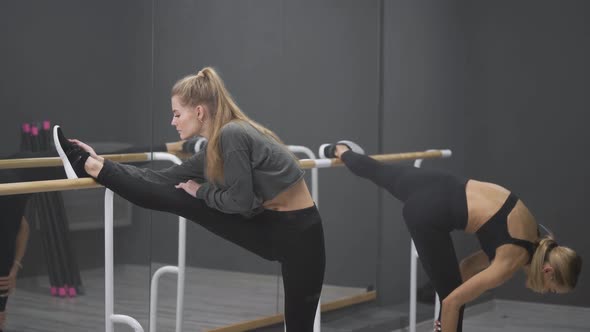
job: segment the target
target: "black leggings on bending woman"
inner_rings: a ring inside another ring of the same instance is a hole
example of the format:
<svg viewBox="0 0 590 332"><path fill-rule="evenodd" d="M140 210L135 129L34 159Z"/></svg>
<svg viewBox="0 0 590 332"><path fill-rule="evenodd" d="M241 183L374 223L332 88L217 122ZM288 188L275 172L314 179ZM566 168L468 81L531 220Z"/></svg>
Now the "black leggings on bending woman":
<svg viewBox="0 0 590 332"><path fill-rule="evenodd" d="M467 224L467 207L465 190L466 180L444 172L424 169L398 164L384 164L367 156L347 151L340 156L346 166L356 175L370 180L380 187L384 188L404 204L403 211L404 220L411 235L424 269L431 281L441 300L445 298L456 288L461 285L462 281L458 262L450 232L454 230L464 230ZM460 312L457 332L462 330L463 306Z"/></svg>
<svg viewBox="0 0 590 332"><path fill-rule="evenodd" d="M266 210L249 219L237 214L228 214L208 207L203 200L192 197L183 190L174 187L181 179L167 183L161 182L132 166L120 164L105 160L103 168L98 176L97 181L132 203L145 208L167 212L179 215L200 225L217 235L234 243L266 259L280 261L285 293L285 319L288 332L312 332L314 320L323 282L325 263L324 235L320 216L316 206L294 211L278 211Z"/></svg>

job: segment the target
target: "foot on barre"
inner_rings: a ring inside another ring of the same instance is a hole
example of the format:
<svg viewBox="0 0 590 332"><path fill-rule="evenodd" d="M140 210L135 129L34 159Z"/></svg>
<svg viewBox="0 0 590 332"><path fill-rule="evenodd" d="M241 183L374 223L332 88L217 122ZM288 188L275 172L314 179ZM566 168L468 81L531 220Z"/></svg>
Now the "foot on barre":
<svg viewBox="0 0 590 332"><path fill-rule="evenodd" d="M336 152L337 150L337 145L342 145L347 147L348 149L360 154L364 154L364 150L360 146L354 142L346 140L341 140L334 144L330 143L322 144L319 149L319 154L320 158L337 158Z"/></svg>
<svg viewBox="0 0 590 332"><path fill-rule="evenodd" d="M62 161L68 179L73 179L85 177L90 177L87 173L84 168L85 163L90 154L75 144L69 141L64 135L60 127L57 124L53 129L53 138L56 149Z"/></svg>

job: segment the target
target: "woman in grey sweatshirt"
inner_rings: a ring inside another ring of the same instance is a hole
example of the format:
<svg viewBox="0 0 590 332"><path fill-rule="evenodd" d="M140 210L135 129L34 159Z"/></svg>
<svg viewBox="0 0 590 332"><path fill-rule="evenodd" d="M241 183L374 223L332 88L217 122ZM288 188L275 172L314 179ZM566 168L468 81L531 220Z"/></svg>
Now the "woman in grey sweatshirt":
<svg viewBox="0 0 590 332"><path fill-rule="evenodd" d="M321 218L308 190L299 164L294 156L274 133L246 116L238 107L226 89L222 80L213 68L207 67L195 74L185 77L174 85L171 95L173 119L172 123L183 140L199 134L209 140L207 146L182 164L157 171L117 163L98 156L91 147L77 140L67 140L57 125L54 129L54 140L69 178L90 176L106 187L138 206L180 215L204 227L214 233L266 259L280 261L285 293L285 318L287 331L313 331L313 324L323 282L325 263L324 239Z"/></svg>

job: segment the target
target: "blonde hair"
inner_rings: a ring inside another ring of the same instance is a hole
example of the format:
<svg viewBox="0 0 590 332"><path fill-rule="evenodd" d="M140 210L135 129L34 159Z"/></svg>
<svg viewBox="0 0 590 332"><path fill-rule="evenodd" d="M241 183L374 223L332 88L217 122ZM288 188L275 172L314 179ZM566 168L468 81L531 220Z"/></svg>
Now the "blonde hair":
<svg viewBox="0 0 590 332"><path fill-rule="evenodd" d="M220 136L221 128L229 122L238 120L246 122L263 134L274 139L281 144L285 145L275 133L249 118L238 106L226 88L224 82L215 70L210 67L205 67L195 74L187 76L175 83L171 92L171 97L178 96L182 105L194 107L198 105L206 105L209 110L211 118L210 131L210 135L206 153L206 173L209 179L219 184L223 178L223 160L220 147Z"/></svg>
<svg viewBox="0 0 590 332"><path fill-rule="evenodd" d="M545 288L545 281L543 267L545 263L549 263L554 271L554 278L556 283L565 287L570 290L575 288L581 269L582 261L580 256L573 250L567 247L559 246L552 236L548 236L541 239L538 243L537 248L531 260L529 273L527 282L533 291L542 293Z"/></svg>

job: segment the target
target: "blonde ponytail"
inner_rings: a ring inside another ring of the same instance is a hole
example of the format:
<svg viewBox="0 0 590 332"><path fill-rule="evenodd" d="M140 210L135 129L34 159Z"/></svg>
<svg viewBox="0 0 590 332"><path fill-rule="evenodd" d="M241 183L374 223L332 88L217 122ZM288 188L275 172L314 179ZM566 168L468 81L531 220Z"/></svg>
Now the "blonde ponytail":
<svg viewBox="0 0 590 332"><path fill-rule="evenodd" d="M274 139L279 143L284 144L275 133L249 118L246 114L242 112L225 86L224 82L215 70L211 67L205 67L193 75L188 76L178 81L174 86L171 93L172 96L178 96L184 105L195 106L200 104L204 104L209 108L211 119L211 123L207 148L207 167L206 172L209 180L219 183L223 180L223 160L220 147L220 132L222 127L231 121L240 120L248 123L263 134Z"/></svg>

